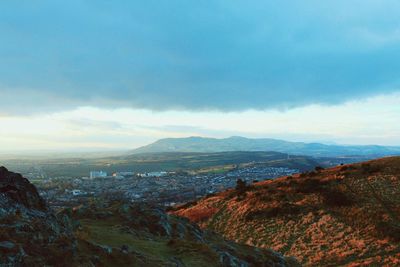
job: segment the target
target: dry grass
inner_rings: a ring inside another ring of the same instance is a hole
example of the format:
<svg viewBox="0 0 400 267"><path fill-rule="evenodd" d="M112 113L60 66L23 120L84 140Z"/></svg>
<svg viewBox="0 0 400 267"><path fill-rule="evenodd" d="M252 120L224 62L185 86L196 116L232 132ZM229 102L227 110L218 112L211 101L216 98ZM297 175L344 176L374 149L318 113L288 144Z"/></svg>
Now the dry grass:
<svg viewBox="0 0 400 267"><path fill-rule="evenodd" d="M268 247L297 258L306 266L346 265L351 266L399 266L400 246L400 157L393 157L356 165L343 166L291 177L283 177L272 181L258 182L248 194L245 199L239 202L229 196L229 191L202 200L190 207L180 209L174 212L224 235L228 239L264 248Z"/></svg>

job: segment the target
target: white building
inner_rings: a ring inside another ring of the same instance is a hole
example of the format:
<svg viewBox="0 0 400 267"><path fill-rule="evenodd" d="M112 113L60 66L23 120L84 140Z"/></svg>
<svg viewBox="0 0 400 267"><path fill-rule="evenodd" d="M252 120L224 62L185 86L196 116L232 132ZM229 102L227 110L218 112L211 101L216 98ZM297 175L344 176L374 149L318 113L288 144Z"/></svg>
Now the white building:
<svg viewBox="0 0 400 267"><path fill-rule="evenodd" d="M124 178L125 177L134 176L135 174L135 172L127 171L123 171L125 172L116 172L111 175L114 177L118 177L116 178L120 177Z"/></svg>
<svg viewBox="0 0 400 267"><path fill-rule="evenodd" d="M166 176L168 173L164 171L159 171L161 172L151 172L139 174L139 176L144 177L159 177Z"/></svg>
<svg viewBox="0 0 400 267"><path fill-rule="evenodd" d="M101 177L107 177L107 172L101 171L90 171L90 177L91 179Z"/></svg>
<svg viewBox="0 0 400 267"><path fill-rule="evenodd" d="M76 189L75 189L71 191L73 196L76 196L85 195L86 193L80 190Z"/></svg>

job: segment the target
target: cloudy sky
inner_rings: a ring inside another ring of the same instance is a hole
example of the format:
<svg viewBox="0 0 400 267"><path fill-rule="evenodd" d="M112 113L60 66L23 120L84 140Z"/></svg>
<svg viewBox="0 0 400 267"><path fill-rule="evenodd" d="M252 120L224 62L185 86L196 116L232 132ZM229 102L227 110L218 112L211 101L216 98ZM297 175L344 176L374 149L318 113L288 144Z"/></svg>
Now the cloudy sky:
<svg viewBox="0 0 400 267"><path fill-rule="evenodd" d="M102 148L128 149L149 143L159 138L195 135L218 137L237 135L252 137L270 137L301 141L318 141L327 143L400 145L400 4L397 0L327 1L239 1L151 0L141 1L71 0L67 1L47 0L3 0L0 4L0 150Z"/></svg>

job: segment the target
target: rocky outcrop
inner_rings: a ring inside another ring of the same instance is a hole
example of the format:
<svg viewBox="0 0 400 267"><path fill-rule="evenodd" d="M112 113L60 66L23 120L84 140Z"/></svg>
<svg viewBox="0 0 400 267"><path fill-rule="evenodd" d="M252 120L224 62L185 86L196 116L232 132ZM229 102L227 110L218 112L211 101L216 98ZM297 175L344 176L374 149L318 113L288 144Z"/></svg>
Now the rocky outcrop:
<svg viewBox="0 0 400 267"><path fill-rule="evenodd" d="M28 180L17 173L10 172L4 167L0 167L0 194L6 197L11 201L15 201L15 204L22 205L27 208L39 210L43 211L47 210L44 200L40 197L34 185L31 184Z"/></svg>
<svg viewBox="0 0 400 267"><path fill-rule="evenodd" d="M65 214L57 216L48 210L44 201L39 195L35 187L27 179L16 173L10 172L5 167L0 167L0 266L40 266L51 265L64 266L69 265L65 262L69 256L74 255L75 244L71 224L71 220Z"/></svg>
<svg viewBox="0 0 400 267"><path fill-rule="evenodd" d="M120 210L121 214L125 219L126 224L130 229L134 229L137 231L147 232L153 235L180 239L188 239L200 242L204 242L203 233L197 225L190 223L188 219L185 218L173 217L169 215L160 207L153 207L141 204L131 205L124 204Z"/></svg>

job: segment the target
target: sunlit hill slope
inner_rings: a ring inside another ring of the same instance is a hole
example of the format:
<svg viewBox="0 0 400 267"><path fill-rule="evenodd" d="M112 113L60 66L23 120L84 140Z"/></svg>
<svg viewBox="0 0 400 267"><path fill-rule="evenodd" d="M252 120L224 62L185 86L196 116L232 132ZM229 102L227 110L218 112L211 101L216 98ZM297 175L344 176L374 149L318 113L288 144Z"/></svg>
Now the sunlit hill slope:
<svg viewBox="0 0 400 267"><path fill-rule="evenodd" d="M272 181L259 182L239 191L234 189L201 200L176 209L173 213L184 216L206 228L220 233L228 239L260 247L270 247L285 254L294 256L306 266L400 266L400 157L391 157L353 165L346 165L324 170L322 169L304 174L280 178Z"/></svg>

